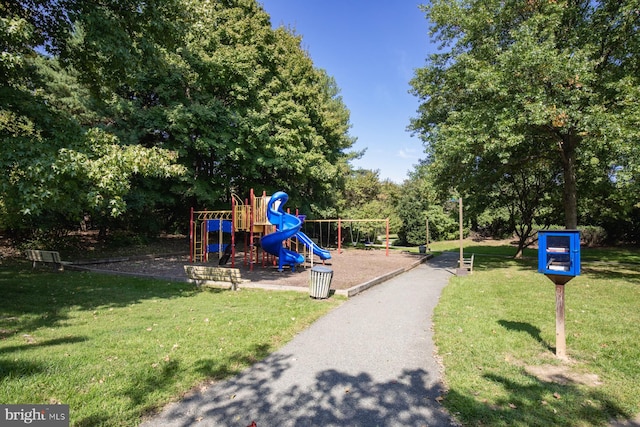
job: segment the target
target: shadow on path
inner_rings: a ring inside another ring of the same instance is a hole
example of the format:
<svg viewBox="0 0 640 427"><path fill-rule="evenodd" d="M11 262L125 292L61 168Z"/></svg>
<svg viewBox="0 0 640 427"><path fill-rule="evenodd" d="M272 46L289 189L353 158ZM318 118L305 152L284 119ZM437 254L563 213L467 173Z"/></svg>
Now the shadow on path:
<svg viewBox="0 0 640 427"><path fill-rule="evenodd" d="M442 393L438 386L427 386L435 382L428 372L421 369L403 371L398 378L388 381L376 381L367 373L350 374L339 369L329 369L317 373L311 384L305 384L304 380L279 389L279 380L297 362L293 355L276 354L269 357L241 375L228 381L216 384L203 393L197 393L169 407L157 418L144 426L189 426L195 424L206 426L247 426L254 420L258 427L267 426L447 426L454 425L440 408L436 398Z"/></svg>

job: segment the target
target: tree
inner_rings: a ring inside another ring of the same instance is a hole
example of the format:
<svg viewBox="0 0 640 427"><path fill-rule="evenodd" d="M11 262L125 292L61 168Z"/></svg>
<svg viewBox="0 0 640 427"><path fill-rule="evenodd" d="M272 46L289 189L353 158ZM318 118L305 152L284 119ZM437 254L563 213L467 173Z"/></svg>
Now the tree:
<svg viewBox="0 0 640 427"><path fill-rule="evenodd" d="M429 221L429 240L445 240L457 238L459 228L457 203L452 204L450 200L452 193L447 190L439 191L433 180L429 165L423 163L417 166L414 171L410 173L409 178L403 183L397 209L398 214L403 222L399 234L400 240L410 245L420 245L426 243L426 222Z"/></svg>
<svg viewBox="0 0 640 427"><path fill-rule="evenodd" d="M102 212L111 217L119 216L126 208L126 197L133 175L180 176L182 168L175 166L175 154L163 149L149 149L121 145L115 136L94 127L84 127L80 121L95 116L88 110L75 74L60 67L58 61L39 52L42 46L59 46L59 22L61 12L46 2L3 2L2 9L6 14L1 18L0 39L4 54L0 63L0 77L3 83L0 89L0 167L5 172L0 178L0 225L19 234L27 234L36 230L61 230L79 222L84 212Z"/></svg>
<svg viewBox="0 0 640 427"><path fill-rule="evenodd" d="M334 202L340 182L338 167L348 158L346 151L354 142L349 135L349 113L342 102L335 81L322 70L315 68L307 53L301 47L301 38L282 28L273 30L268 16L255 0L238 0L222 2L205 2L181 0L187 19L183 19L177 36L167 41L152 34L148 37L134 25L124 33L120 30L109 30L113 35L104 40L95 37L101 34L103 16L126 24L117 28L126 28L134 21L129 10L122 11L110 4L83 14L82 34L77 34L75 43L84 53L82 57L98 58L99 67L112 67L99 59L110 51L113 38L133 44L125 50L124 59L142 43L153 55L140 55L124 76L117 76L101 89L93 91L103 99L103 114L109 123L108 129L126 143L167 148L179 152L179 162L189 170L189 177L174 188L177 206L215 207L229 204L229 191L245 194L255 187L269 191L284 190L290 194L290 202L308 211L321 210ZM167 20L175 14L173 7L166 13L153 1L144 10L157 7L157 20ZM96 65L85 71L102 79L114 71L93 71Z"/></svg>
<svg viewBox="0 0 640 427"><path fill-rule="evenodd" d="M423 7L432 24L432 34L451 50L431 56L426 67L418 70L412 82L413 93L421 99L420 116L412 120L412 129L420 134L427 146L428 159L440 184L457 188L464 196L476 197L471 188L498 182L509 183L503 179L505 168L518 174L536 171L536 163L541 161L549 165L546 185L561 187L566 228L576 228L578 223L578 190L585 164L599 165L605 175L619 166L629 172L636 170L638 157L629 154L638 138L639 112L637 108L640 42L638 13L640 5L637 0L625 2L612 1L486 0L435 0Z"/></svg>
<svg viewBox="0 0 640 427"><path fill-rule="evenodd" d="M8 179L0 180L0 209L18 219L44 213L43 207L56 207L62 217L75 218L80 210L93 209L95 215L123 218L124 214L143 216L161 209L167 217L184 214L188 206L216 208L229 205L229 192L248 194L249 188L288 191L292 202L306 211L327 211L338 197L354 140L348 135L349 113L341 100L336 82L323 70L317 69L301 45L301 38L284 29L272 30L269 17L255 0L203 2L193 0L109 1L93 3L76 0L26 0L1 4L7 16L0 27L0 43L4 47L0 75L8 84L0 90L0 128L2 165L11 171Z"/></svg>
<svg viewBox="0 0 640 427"><path fill-rule="evenodd" d="M356 169L350 172L345 180L344 203L337 215L342 218L381 220L389 218L389 227L390 233L396 233L402 224L396 210L398 201L400 197L400 186L388 180L381 181L377 170ZM379 222L356 222L348 224L352 232L374 237L384 231L385 224Z"/></svg>
<svg viewBox="0 0 640 427"><path fill-rule="evenodd" d="M542 214L545 198L552 194L548 178L549 170L536 164L537 168L523 169L514 168L513 172L505 172L502 179L496 187L494 202L488 206L493 207L506 207L509 214L510 224L518 239L518 245L514 258L521 258L525 247L533 243L537 231L533 226L538 225L543 225Z"/></svg>

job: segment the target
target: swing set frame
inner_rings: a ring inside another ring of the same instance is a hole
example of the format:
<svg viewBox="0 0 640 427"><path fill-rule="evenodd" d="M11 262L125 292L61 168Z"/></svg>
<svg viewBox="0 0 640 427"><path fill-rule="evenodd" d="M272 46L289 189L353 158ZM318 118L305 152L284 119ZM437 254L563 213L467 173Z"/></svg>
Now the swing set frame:
<svg viewBox="0 0 640 427"><path fill-rule="evenodd" d="M350 223L385 223L385 233L386 237L385 242L386 256L389 256L389 248L390 244L389 233L389 218L381 219L348 219L339 218L335 219L326 219L310 220L306 220L305 223L319 223L321 228L323 223L337 223L337 231L338 235L337 242L337 248L338 254L342 254L342 228L343 224Z"/></svg>

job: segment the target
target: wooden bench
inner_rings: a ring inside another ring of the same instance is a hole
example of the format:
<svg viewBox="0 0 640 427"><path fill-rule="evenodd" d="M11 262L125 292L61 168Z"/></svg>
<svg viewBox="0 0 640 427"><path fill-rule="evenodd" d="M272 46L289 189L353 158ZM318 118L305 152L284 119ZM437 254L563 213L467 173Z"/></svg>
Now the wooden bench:
<svg viewBox="0 0 640 427"><path fill-rule="evenodd" d="M222 283L231 283L231 289L236 291L238 283L244 282L241 276L240 270L236 268L226 268L205 266L189 265L185 265L184 270L190 280L199 286L208 284L219 285Z"/></svg>
<svg viewBox="0 0 640 427"><path fill-rule="evenodd" d="M33 267L34 269L39 261L45 264L52 264L57 267L58 270L63 271L64 267L60 257L59 252L55 251L35 250L25 250L26 258L33 262Z"/></svg>
<svg viewBox="0 0 640 427"><path fill-rule="evenodd" d="M469 257L463 257L462 261L463 261L461 268L463 268L467 270L471 273L473 272L474 254L470 254L472 255Z"/></svg>

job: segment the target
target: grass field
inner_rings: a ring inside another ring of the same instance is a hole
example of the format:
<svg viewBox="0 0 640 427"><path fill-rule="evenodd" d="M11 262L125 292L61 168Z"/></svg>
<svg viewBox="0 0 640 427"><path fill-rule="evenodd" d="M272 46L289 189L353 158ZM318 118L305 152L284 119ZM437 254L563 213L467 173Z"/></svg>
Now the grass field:
<svg viewBox="0 0 640 427"><path fill-rule="evenodd" d="M197 290L189 284L75 272L56 273L43 269L34 271L25 263L4 266L0 273L0 287L3 291L0 308L0 403L69 403L72 426L134 426L145 415L201 383L233 375L287 342L299 331L343 301L336 297L322 301L311 300L306 294L284 292ZM555 285L536 271L536 250L526 250L524 260L513 260L514 247L465 241L465 254L476 253L473 275L453 278L443 292L433 318L436 344L445 369L444 376L448 392L441 403L466 426L604 426L612 419L632 418L640 412L639 388L640 380L640 251L629 249L582 249L583 273L566 285L566 323L568 362L555 358ZM431 245L432 251L458 250L458 242L439 242Z"/></svg>
<svg viewBox="0 0 640 427"><path fill-rule="evenodd" d="M636 265L640 252L628 249L582 250L583 273L566 285L566 342L569 361L562 361L555 357L555 287L550 280L537 272L536 251L525 253L527 259L519 261L508 258L515 250L505 247L469 247L464 250L485 255L476 255L474 274L464 277L454 277L443 293L434 315L436 345L444 363L446 384L449 390L443 403L466 426L588 426L605 425L613 419L634 418L640 411L640 310L640 265ZM444 243L440 250L457 250L456 246L450 243L448 248Z"/></svg>
<svg viewBox="0 0 640 427"><path fill-rule="evenodd" d="M342 301L339 297L318 301L303 293L271 292L256 290L229 291L197 290L190 284L75 272L34 271L26 267L4 266L0 276L0 287L3 293L0 314L0 403L42 404L61 403L70 405L71 426L136 426L143 415L178 397L199 383L231 376L289 341L295 334Z"/></svg>

